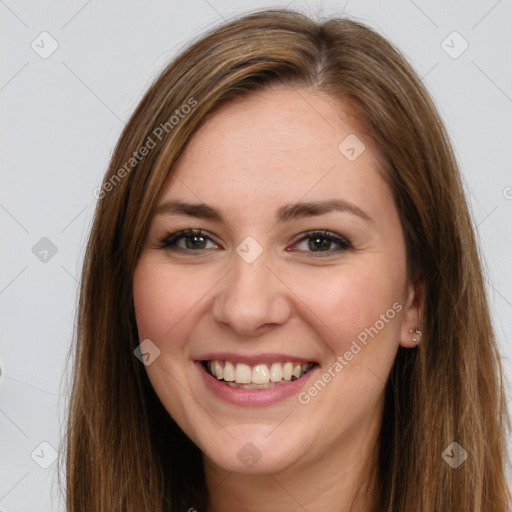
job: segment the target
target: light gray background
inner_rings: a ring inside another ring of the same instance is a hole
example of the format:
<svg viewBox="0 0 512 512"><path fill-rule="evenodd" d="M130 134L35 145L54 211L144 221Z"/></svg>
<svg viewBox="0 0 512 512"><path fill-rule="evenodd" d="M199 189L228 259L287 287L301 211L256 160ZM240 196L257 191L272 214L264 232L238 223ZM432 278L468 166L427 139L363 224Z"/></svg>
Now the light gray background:
<svg viewBox="0 0 512 512"><path fill-rule="evenodd" d="M512 171L512 59L512 1L445 2L420 0L336 2L229 2L224 0L152 1L78 1L42 2L15 0L0 1L0 33L3 62L0 71L1 166L2 182L0 193L1 250L0 295L1 318L0 377L0 510L4 512L52 511L63 510L56 484L56 463L52 461L52 447L58 448L66 402L65 358L71 341L78 285L77 279L95 204L93 191L100 183L121 128L153 78L181 47L209 27L236 13L267 6L290 6L315 15L346 14L376 27L405 53L431 92L448 127L463 172L487 269L487 279L495 323L507 370L510 376L512 316ZM36 257L31 248L45 236L57 247L57 254ZM46 60L39 55L50 50L53 38L59 46ZM454 59L467 41L467 50Z"/></svg>

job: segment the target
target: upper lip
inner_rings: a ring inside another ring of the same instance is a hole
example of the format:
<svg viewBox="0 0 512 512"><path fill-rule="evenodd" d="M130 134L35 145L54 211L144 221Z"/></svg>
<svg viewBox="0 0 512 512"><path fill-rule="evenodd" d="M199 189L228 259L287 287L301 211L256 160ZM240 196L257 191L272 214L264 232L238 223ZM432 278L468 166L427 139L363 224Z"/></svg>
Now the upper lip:
<svg viewBox="0 0 512 512"><path fill-rule="evenodd" d="M221 352L214 353L208 353L194 358L194 360L203 362L204 361L211 361L215 360L224 361L229 361L233 363L243 363L248 365L265 364L270 364L276 362L295 362L308 363L315 362L314 359L310 359L294 355L279 353L265 353L252 355Z"/></svg>

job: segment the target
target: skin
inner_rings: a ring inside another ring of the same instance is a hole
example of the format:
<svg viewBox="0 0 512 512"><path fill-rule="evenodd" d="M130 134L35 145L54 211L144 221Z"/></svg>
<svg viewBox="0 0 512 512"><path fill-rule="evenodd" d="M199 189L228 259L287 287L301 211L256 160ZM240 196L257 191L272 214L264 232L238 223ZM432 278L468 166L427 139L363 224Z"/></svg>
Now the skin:
<svg viewBox="0 0 512 512"><path fill-rule="evenodd" d="M370 510L376 454L384 400L384 387L399 346L415 348L409 330L420 325L423 285L407 281L405 241L390 189L376 170L375 152L343 106L320 93L305 89L273 88L227 103L197 131L164 184L157 205L170 200L205 203L222 211L223 222L174 213L154 215L134 277L134 302L140 340L149 339L160 349L160 356L146 368L153 387L168 412L202 451L211 499L209 511L260 511L269 506L279 511L349 511L353 503L358 511ZM298 355L318 363L316 379L324 375L364 329L374 325L397 302L401 310L353 357L307 405L299 402L296 395L271 406L247 407L233 405L218 399L206 388L193 361L202 354L221 351L242 354L280 353ZM275 214L284 204L332 199L345 199L362 210L372 219L368 221L350 212L335 211L278 222ZM201 229L209 235L202 250L174 251L159 244L167 235L182 229ZM313 230L327 230L348 239L354 248L343 250L335 243L320 239L327 252L318 252L304 233ZM367 146L355 161L349 161L337 148L349 134L356 134ZM252 236L264 250L254 262L248 264L235 250L247 236ZM250 441L262 456L256 464L247 468L236 455ZM369 494L361 491L358 495L358 484L368 485Z"/></svg>

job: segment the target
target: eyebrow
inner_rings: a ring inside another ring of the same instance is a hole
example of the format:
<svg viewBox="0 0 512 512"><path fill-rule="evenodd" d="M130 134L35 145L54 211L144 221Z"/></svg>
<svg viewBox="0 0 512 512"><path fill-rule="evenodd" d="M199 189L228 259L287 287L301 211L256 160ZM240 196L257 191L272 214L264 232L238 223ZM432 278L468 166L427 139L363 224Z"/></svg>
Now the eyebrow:
<svg viewBox="0 0 512 512"><path fill-rule="evenodd" d="M300 202L285 205L278 210L276 218L280 221L288 221L299 218L318 216L334 211L349 213L359 217L366 221L374 222L372 218L360 208L354 204L345 200L339 199L330 199L330 200L307 202ZM155 215L169 215L178 214L215 221L224 222L221 210L212 206L202 203L190 203L182 201L166 201L159 205L155 210Z"/></svg>

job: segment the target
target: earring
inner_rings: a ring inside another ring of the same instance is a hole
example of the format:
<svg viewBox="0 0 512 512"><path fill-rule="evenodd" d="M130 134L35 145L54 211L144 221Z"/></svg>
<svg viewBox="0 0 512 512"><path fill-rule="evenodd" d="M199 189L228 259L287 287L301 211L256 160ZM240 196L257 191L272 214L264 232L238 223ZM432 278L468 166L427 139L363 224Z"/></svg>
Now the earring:
<svg viewBox="0 0 512 512"><path fill-rule="evenodd" d="M411 335L415 334L417 335L416 339L414 336L411 336L412 339L415 344L417 345L420 343L421 339L422 331L417 328L414 328L409 331Z"/></svg>

